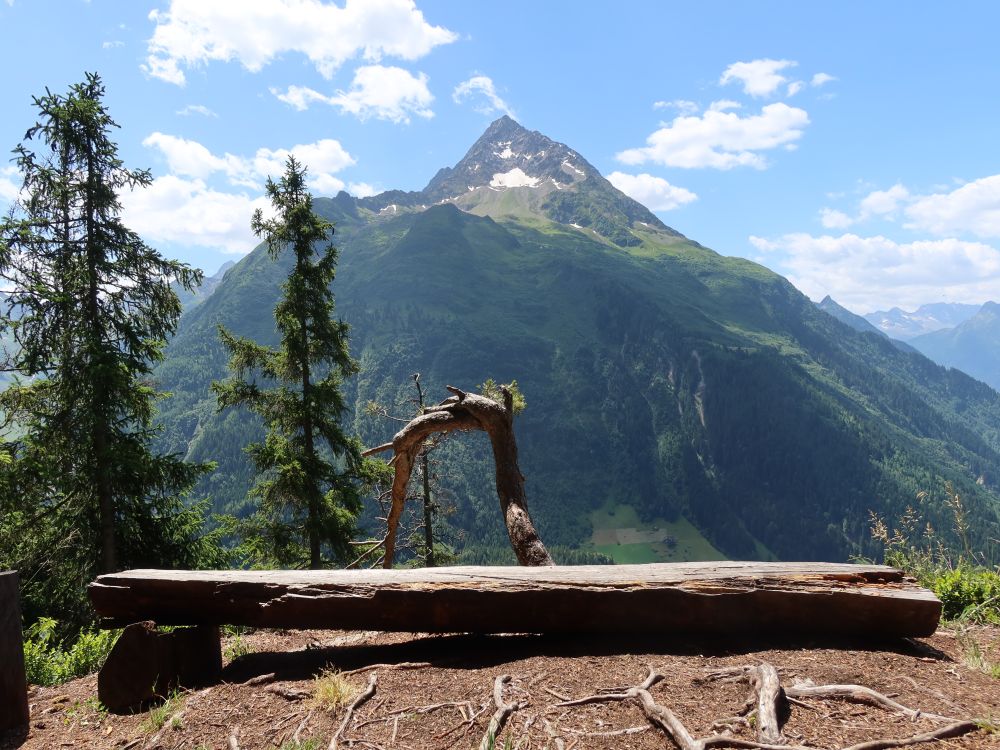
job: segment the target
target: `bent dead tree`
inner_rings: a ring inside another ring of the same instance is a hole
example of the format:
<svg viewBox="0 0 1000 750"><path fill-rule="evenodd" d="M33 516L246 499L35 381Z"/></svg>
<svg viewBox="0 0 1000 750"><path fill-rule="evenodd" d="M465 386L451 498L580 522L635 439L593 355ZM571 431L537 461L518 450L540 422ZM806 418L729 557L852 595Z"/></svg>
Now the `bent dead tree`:
<svg viewBox="0 0 1000 750"><path fill-rule="evenodd" d="M406 498L406 489L422 442L432 434L479 429L487 433L491 442L495 460L496 486L502 512L512 547L520 564L529 566L554 565L553 560L539 537L529 515L524 489L524 478L518 466L516 443L513 430L513 394L502 385L503 403L450 386L445 386L453 395L436 406L429 407L397 432L392 441L368 450L363 455L371 455L393 449L394 475L384 548L384 568L390 568L393 563L397 530Z"/></svg>

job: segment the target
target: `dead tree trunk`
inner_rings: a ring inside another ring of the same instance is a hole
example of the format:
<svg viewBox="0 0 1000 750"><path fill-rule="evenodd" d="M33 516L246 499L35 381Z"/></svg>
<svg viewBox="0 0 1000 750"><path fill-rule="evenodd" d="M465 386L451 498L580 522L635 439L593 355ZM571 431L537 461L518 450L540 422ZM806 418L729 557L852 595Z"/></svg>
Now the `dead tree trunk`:
<svg viewBox="0 0 1000 750"><path fill-rule="evenodd" d="M517 448L513 430L513 398L508 389L501 387L505 403L499 403L490 398L465 392L452 386L446 388L454 395L438 405L426 408L425 413L413 419L396 434L391 442L366 451L365 456L391 449L395 452L391 507L387 519L387 534L385 540L384 568L391 567L394 557L396 535L406 496L406 490L417 455L424 440L432 434L463 430L483 430L490 438L495 459L496 485L502 513L512 546L520 564L533 566L554 564L531 521L524 492L524 478L519 469L517 458Z"/></svg>
<svg viewBox="0 0 1000 750"><path fill-rule="evenodd" d="M27 726L29 718L23 651L21 613L19 603L19 579L16 572L0 572L0 733L8 729Z"/></svg>

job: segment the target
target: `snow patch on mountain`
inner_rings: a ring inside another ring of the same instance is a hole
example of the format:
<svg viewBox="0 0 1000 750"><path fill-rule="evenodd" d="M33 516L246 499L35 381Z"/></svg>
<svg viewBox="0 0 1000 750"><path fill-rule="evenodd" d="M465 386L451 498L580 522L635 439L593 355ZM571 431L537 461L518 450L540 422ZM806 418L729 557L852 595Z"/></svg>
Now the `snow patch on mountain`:
<svg viewBox="0 0 1000 750"><path fill-rule="evenodd" d="M533 188L537 187L540 180L525 173L522 169L515 167L507 172L494 174L490 182L490 186L496 188L529 187Z"/></svg>

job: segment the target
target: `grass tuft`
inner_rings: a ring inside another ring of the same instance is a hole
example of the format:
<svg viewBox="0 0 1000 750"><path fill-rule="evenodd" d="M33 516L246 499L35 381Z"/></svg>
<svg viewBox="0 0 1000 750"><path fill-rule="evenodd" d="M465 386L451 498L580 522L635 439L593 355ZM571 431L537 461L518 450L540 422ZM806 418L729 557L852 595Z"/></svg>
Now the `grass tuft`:
<svg viewBox="0 0 1000 750"><path fill-rule="evenodd" d="M332 711L351 702L359 694L359 688L354 685L337 670L333 669L324 669L313 681L312 702L315 707L328 711Z"/></svg>
<svg viewBox="0 0 1000 750"><path fill-rule="evenodd" d="M183 728L181 721L173 716L180 710L187 696L176 689L163 703L151 708L147 717L140 725L140 730L146 733L153 733L163 728L167 722L171 720L171 728L177 730Z"/></svg>

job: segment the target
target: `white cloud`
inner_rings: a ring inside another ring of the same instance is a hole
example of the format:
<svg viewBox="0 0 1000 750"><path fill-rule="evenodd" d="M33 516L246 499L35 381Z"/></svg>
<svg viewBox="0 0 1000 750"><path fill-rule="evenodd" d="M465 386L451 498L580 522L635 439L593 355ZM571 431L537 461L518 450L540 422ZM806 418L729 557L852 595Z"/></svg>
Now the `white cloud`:
<svg viewBox="0 0 1000 750"><path fill-rule="evenodd" d="M665 179L645 173L634 175L615 171L606 177L615 187L653 211L670 211L697 200L696 194L684 188L672 185Z"/></svg>
<svg viewBox="0 0 1000 750"><path fill-rule="evenodd" d="M653 109L667 109L669 108L676 109L682 114L693 114L699 111L699 107L697 103L689 100L677 99L678 100L667 101L663 100L654 102Z"/></svg>
<svg viewBox="0 0 1000 750"><path fill-rule="evenodd" d="M842 211L824 207L820 211L821 224L826 228L833 229L846 229L854 224L875 218L893 222L903 206L914 199L909 190L901 184L897 184L886 190L875 190L871 191L859 201L857 214L852 216Z"/></svg>
<svg viewBox="0 0 1000 750"><path fill-rule="evenodd" d="M329 103L329 97L311 88L303 86L292 85L283 93L277 88L271 88L270 92L280 100L299 111L303 111L309 108L312 103L317 102Z"/></svg>
<svg viewBox="0 0 1000 750"><path fill-rule="evenodd" d="M218 116L213 110L203 105L187 105L182 109L175 112L175 114L183 116L198 115L213 118L217 118Z"/></svg>
<svg viewBox="0 0 1000 750"><path fill-rule="evenodd" d="M142 141L143 146L158 149L166 160L169 172L189 177L206 178L216 172L224 172L231 181L246 185L250 178L250 167L247 161L237 156L227 153L220 157L215 155L206 147L198 142L159 132L154 132ZM256 183L249 181L251 186Z"/></svg>
<svg viewBox="0 0 1000 750"><path fill-rule="evenodd" d="M257 189L268 176L277 178L283 171L288 156L293 155L309 169L309 185L319 190L327 190L334 185L338 186L334 192L343 188L344 183L332 174L356 163L354 158L335 139L323 139L314 143L297 145L289 149L259 148L252 157L243 157L228 153L218 156L198 142L166 134L155 132L142 141L144 146L158 149L167 161L168 169L173 175L204 179L221 172L231 184Z"/></svg>
<svg viewBox="0 0 1000 750"><path fill-rule="evenodd" d="M721 76L719 83L725 85L735 81L741 83L745 93L755 97L769 96L788 80L780 71L796 66L798 62L787 60L760 59L747 62L738 62L730 65Z"/></svg>
<svg viewBox="0 0 1000 750"><path fill-rule="evenodd" d="M834 229L845 229L855 223L855 219L841 211L828 208L823 208L820 212L821 223L825 228Z"/></svg>
<svg viewBox="0 0 1000 750"><path fill-rule="evenodd" d="M370 184L362 182L351 182L347 188L348 192L354 196L360 198L376 195L380 191Z"/></svg>
<svg viewBox="0 0 1000 750"><path fill-rule="evenodd" d="M318 178L314 177L309 181L309 185L312 191L321 196L333 196L345 189L346 185L341 179L329 174L321 174Z"/></svg>
<svg viewBox="0 0 1000 750"><path fill-rule="evenodd" d="M21 180L19 170L13 166L7 166L5 167L0 167L0 213L3 213L4 204L13 202L19 193Z"/></svg>
<svg viewBox="0 0 1000 750"><path fill-rule="evenodd" d="M718 112L742 108L742 104L733 100L724 99L711 102L709 106L709 111L714 111Z"/></svg>
<svg viewBox="0 0 1000 750"><path fill-rule="evenodd" d="M414 61L427 54L436 46L456 41L457 35L448 29L428 23L413 0L346 0L343 7L317 0L244 0L240 2L207 2L203 0L171 0L168 10L153 10L148 16L155 25L143 70L151 76L179 85L185 84L185 70L216 61L237 61L250 72L257 72L278 56L290 52L304 54L322 76L328 78L347 61L356 57L376 63L386 56Z"/></svg>
<svg viewBox="0 0 1000 750"><path fill-rule="evenodd" d="M709 110L700 116L682 116L651 134L647 139L647 146L622 151L616 157L625 164L656 163L671 167L728 169L739 166L750 166L762 169L767 166L766 159L758 152L788 145L802 137L804 126L810 124L807 111L782 103L764 106L760 114L742 117L733 112Z"/></svg>
<svg viewBox="0 0 1000 750"><path fill-rule="evenodd" d="M875 216L879 216L890 219L894 217L901 204L909 200L911 193L902 185L898 183L887 190L881 191L872 191L859 204L860 213L859 218L863 220Z"/></svg>
<svg viewBox="0 0 1000 750"><path fill-rule="evenodd" d="M252 250L258 241L250 230L250 220L255 209L260 208L268 214L272 208L264 196L252 197L244 193L233 194L210 189L202 179L185 179L171 174L154 180L151 186L122 195L125 223L153 244L160 242L217 249L227 253L244 254Z"/></svg>
<svg viewBox="0 0 1000 750"><path fill-rule="evenodd" d="M789 83L787 88L786 95L788 97L793 97L802 90L805 85L805 83L801 81L794 81Z"/></svg>
<svg viewBox="0 0 1000 750"><path fill-rule="evenodd" d="M285 163L291 154L308 168L310 186L332 173L337 172L356 163L355 159L335 139L322 139L314 143L297 145L287 149L273 149L259 148L252 159L252 172L259 177L269 176L277 178L284 172Z"/></svg>
<svg viewBox="0 0 1000 750"><path fill-rule="evenodd" d="M112 40L110 41L104 41L102 44L102 49L109 49L120 48L125 46L125 42L120 40Z"/></svg>
<svg viewBox="0 0 1000 750"><path fill-rule="evenodd" d="M502 112L511 117L515 117L514 112L507 102L497 94L494 83L490 77L483 75L476 75L456 86L451 97L456 104L470 98L476 99L479 103L475 107L476 111L488 115L497 112Z"/></svg>
<svg viewBox="0 0 1000 750"><path fill-rule="evenodd" d="M261 190L266 177L278 179L283 172L289 155L294 155L308 170L308 186L319 195L333 195L348 186L335 173L356 162L337 140L329 139L277 149L260 148L251 156L217 155L198 142L157 132L143 140L144 145L158 150L166 160L170 174L156 178L148 188L136 190L122 196L127 224L151 242L165 242L216 249L229 253L245 253L250 251L258 242L250 230L250 218L255 209L261 208L267 216L273 214L273 209ZM209 181L220 178L245 190L232 192L212 186ZM350 185L351 191L359 195L370 186L359 183Z"/></svg>
<svg viewBox="0 0 1000 750"><path fill-rule="evenodd" d="M970 233L979 237L988 238L1000 238L1000 175L992 175L972 181L950 192L919 196L904 210L908 220L907 227L931 232L939 235L951 233Z"/></svg>
<svg viewBox="0 0 1000 750"><path fill-rule="evenodd" d="M934 299L994 299L1000 278L1000 251L986 244L951 238L900 243L882 236L864 237L853 234L815 236L799 233L785 235L775 240L750 236L750 243L764 254L763 261L785 275L801 290L816 301L829 294L840 303L853 310L870 311L890 303L911 308Z"/></svg>
<svg viewBox="0 0 1000 750"><path fill-rule="evenodd" d="M272 87L271 92L280 100L301 111L308 108L312 102L321 102L339 108L342 112L354 115L363 121L372 117L399 123L409 123L411 115L427 118L433 117L433 111L429 108L434 98L427 86L428 78L423 72L415 76L401 67L373 65L358 68L355 72L351 87L348 91L339 90L330 97L308 87L291 86L283 93Z"/></svg>
<svg viewBox="0 0 1000 750"><path fill-rule="evenodd" d="M835 76L822 72L814 74L809 84L814 87L819 87L829 82L837 80Z"/></svg>

